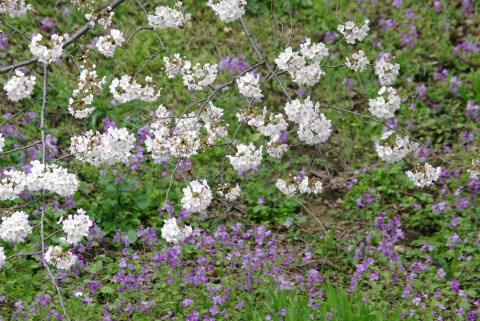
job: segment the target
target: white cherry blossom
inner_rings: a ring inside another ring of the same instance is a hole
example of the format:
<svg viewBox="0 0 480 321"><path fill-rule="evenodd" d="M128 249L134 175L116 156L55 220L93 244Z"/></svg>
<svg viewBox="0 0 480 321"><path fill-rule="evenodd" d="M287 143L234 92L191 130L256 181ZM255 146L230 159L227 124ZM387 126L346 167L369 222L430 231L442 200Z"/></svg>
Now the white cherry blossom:
<svg viewBox="0 0 480 321"><path fill-rule="evenodd" d="M62 49L63 41L64 37L57 34L53 34L50 41L42 42L43 37L40 33L31 38L33 39L30 44L30 49L33 55L37 57L39 61L48 64L54 61L62 55Z"/></svg>
<svg viewBox="0 0 480 321"><path fill-rule="evenodd" d="M68 216L68 219L63 220L63 224L62 228L66 235L66 243L73 244L75 245L83 239L81 238L88 236L89 232L89 228L94 224L90 219L89 216L85 215L86 211L82 209L78 209L76 214Z"/></svg>
<svg viewBox="0 0 480 321"><path fill-rule="evenodd" d="M7 95L9 99L15 102L27 97L32 93L36 78L35 76L25 77L25 75L22 71L17 69L15 72L16 75L11 78L4 86L4 88L7 92Z"/></svg>
<svg viewBox="0 0 480 321"><path fill-rule="evenodd" d="M0 14L7 14L12 18L16 18L20 16L25 14L27 11L32 9L32 6L30 4L26 5L24 0L3 0L0 4Z"/></svg>
<svg viewBox="0 0 480 321"><path fill-rule="evenodd" d="M244 6L248 3L244 0L209 0L207 4L209 6L212 8L216 15L218 15L221 20L228 23L234 21L238 19L245 14L245 10Z"/></svg>
<svg viewBox="0 0 480 321"><path fill-rule="evenodd" d="M15 211L10 217L6 216L2 217L2 222L0 226L0 238L6 242L21 243L25 242L25 238L32 233L32 228L29 223L28 219L28 215L22 211Z"/></svg>
<svg viewBox="0 0 480 321"><path fill-rule="evenodd" d="M249 145L245 145L241 144L237 145L237 152L235 156L229 155L225 156L230 159L230 161L235 170L239 171L243 171L251 169L256 168L260 165L262 158L262 153L263 145L257 151L252 141Z"/></svg>
<svg viewBox="0 0 480 321"><path fill-rule="evenodd" d="M212 193L208 185L206 179L201 182L199 180L191 181L187 187L183 188L183 192L184 196L181 200L182 207L188 211L192 213L196 213L205 210L210 204L213 198Z"/></svg>
<svg viewBox="0 0 480 321"><path fill-rule="evenodd" d="M59 269L66 270L70 269L75 263L77 259L77 256L68 251L64 253L60 246L50 246L45 254L45 261L51 265Z"/></svg>
<svg viewBox="0 0 480 321"><path fill-rule="evenodd" d="M408 136L402 138L400 135L396 134L396 140L391 139L383 145L380 144L376 145L376 150L378 154L381 159L388 163L395 163L400 161L410 152L419 148L419 144L415 142L410 142ZM381 141L385 141L393 135L394 131L390 130L385 133L381 138Z"/></svg>
<svg viewBox="0 0 480 321"><path fill-rule="evenodd" d="M435 168L428 163L425 163L424 166L416 166L413 171L407 171L406 174L409 178L414 184L414 185L422 188L426 186L427 187L431 186L435 181L437 181L440 176L441 171L441 167Z"/></svg>
<svg viewBox="0 0 480 321"><path fill-rule="evenodd" d="M246 75L241 77L236 80L238 85L239 90L241 94L248 98L261 98L264 96L261 92L260 85L260 75L255 76L251 73L247 73Z"/></svg>
<svg viewBox="0 0 480 321"><path fill-rule="evenodd" d="M388 87L383 86L378 93L380 96L375 99L369 99L369 110L372 114L372 115L376 116L380 118L387 119L394 117L395 111L399 109L401 104L401 100L399 96L396 95L396 91L393 87Z"/></svg>
<svg viewBox="0 0 480 321"><path fill-rule="evenodd" d="M192 14L185 14L181 11L168 7L162 6L158 6L155 11L155 15L148 15L148 24L155 29L176 28L182 27L186 22L190 20ZM175 7L181 10L182 2L178 1L175 5Z"/></svg>

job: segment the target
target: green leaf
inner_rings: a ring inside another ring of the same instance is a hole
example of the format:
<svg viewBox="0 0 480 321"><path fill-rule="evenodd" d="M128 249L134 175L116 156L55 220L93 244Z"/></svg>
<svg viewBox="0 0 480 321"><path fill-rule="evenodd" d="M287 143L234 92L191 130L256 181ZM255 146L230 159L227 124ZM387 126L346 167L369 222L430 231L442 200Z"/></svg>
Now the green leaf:
<svg viewBox="0 0 480 321"><path fill-rule="evenodd" d="M148 207L149 206L151 202L151 198L147 195L143 194L135 194L133 197L136 204L140 209L144 209Z"/></svg>
<svg viewBox="0 0 480 321"><path fill-rule="evenodd" d="M90 274L95 274L102 270L103 266L103 262L102 261L98 261L93 264L89 265L86 269Z"/></svg>
<svg viewBox="0 0 480 321"><path fill-rule="evenodd" d="M106 286L104 286L100 288L100 291L101 293L110 294L114 293L115 291L112 287Z"/></svg>
<svg viewBox="0 0 480 321"><path fill-rule="evenodd" d="M135 243L138 237L137 238L137 234L135 230L130 230L127 232L128 242L131 243Z"/></svg>

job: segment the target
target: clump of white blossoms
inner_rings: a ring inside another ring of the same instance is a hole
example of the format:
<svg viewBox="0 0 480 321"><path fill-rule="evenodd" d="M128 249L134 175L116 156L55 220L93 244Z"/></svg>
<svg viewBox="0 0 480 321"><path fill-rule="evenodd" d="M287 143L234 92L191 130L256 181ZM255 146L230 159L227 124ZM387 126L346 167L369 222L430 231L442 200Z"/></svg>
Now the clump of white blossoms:
<svg viewBox="0 0 480 321"><path fill-rule="evenodd" d="M348 61L344 64L351 70L363 72L365 68L369 63L368 59L365 54L362 50L359 50L358 54L353 52L352 57L352 61L350 61L348 57L346 57L346 61Z"/></svg>
<svg viewBox="0 0 480 321"><path fill-rule="evenodd" d="M26 5L24 0L4 0L0 2L0 14L8 14L12 18L16 18L26 13L27 11L32 9L32 6L30 4Z"/></svg>
<svg viewBox="0 0 480 321"><path fill-rule="evenodd" d="M301 68L305 66L306 62L304 57L299 55L299 52L293 52L291 47L287 47L284 52L283 51L275 61L278 66L281 70L289 72L292 77L293 77L296 71Z"/></svg>
<svg viewBox="0 0 480 321"><path fill-rule="evenodd" d="M161 104L156 111L155 115L156 121L150 125L150 132L154 137L147 136L145 142L148 152L152 152L152 158L159 160L166 160L169 156L189 158L197 154L200 147L200 134L201 124L197 122L196 114L193 112L187 115L184 115L182 119L176 117L176 123L172 123L170 112Z"/></svg>
<svg viewBox="0 0 480 321"><path fill-rule="evenodd" d="M302 104L298 99L286 104L285 111L290 121L297 123L300 126L297 132L299 139L310 145L314 145L325 142L330 136L332 131L331 126L331 121L327 119L323 113L321 114L318 113L319 103L314 106L312 102L308 96Z"/></svg>
<svg viewBox="0 0 480 321"><path fill-rule="evenodd" d="M17 69L15 72L16 75L11 78L4 86L4 88L7 92L8 98L13 101L16 102L24 98L28 97L31 93L35 84L36 76L25 77L25 75L22 71Z"/></svg>
<svg viewBox="0 0 480 321"><path fill-rule="evenodd" d="M76 214L68 216L68 219L63 220L63 224L62 228L66 235L66 240L65 238L66 243L72 244L76 244L82 240L82 238L88 236L89 229L93 224L89 217L90 216L85 215L86 211L82 209L78 209Z"/></svg>
<svg viewBox="0 0 480 321"><path fill-rule="evenodd" d="M328 49L325 45L324 43L312 43L310 38L306 38L304 43L300 45L300 51L304 57L312 60L316 63L320 63L321 61L324 57L328 57L329 53Z"/></svg>
<svg viewBox="0 0 480 321"><path fill-rule="evenodd" d="M127 128L116 128L110 127L104 134L100 134L98 131L94 134L92 130L90 130L83 135L77 136L72 136L70 150L76 158L85 163L86 162L98 167L103 164L112 165L122 162L123 163L127 162L131 155L130 150L134 148L135 138L134 134L128 132Z"/></svg>
<svg viewBox="0 0 480 321"><path fill-rule="evenodd" d="M315 63L301 68L295 73L294 79L292 80L300 85L304 84L308 86L312 86L319 82L321 76L325 75L325 72L321 70L319 63Z"/></svg>
<svg viewBox="0 0 480 321"><path fill-rule="evenodd" d="M246 13L244 6L248 3L244 0L209 0L207 4L209 6L212 8L216 15L218 15L221 20L228 23L236 20Z"/></svg>
<svg viewBox="0 0 480 321"><path fill-rule="evenodd" d="M37 57L40 62L46 63L50 63L54 61L62 55L63 36L60 36L54 33L51 37L51 41L45 42L42 43L42 34L38 34L33 37L29 47L33 55Z"/></svg>
<svg viewBox="0 0 480 321"><path fill-rule="evenodd" d="M231 163L235 170L239 171L243 171L256 168L260 165L262 159L262 155L263 145L257 150L252 142L248 145L239 144L237 147L237 152L235 156L228 155L225 157L229 158Z"/></svg>
<svg viewBox="0 0 480 321"><path fill-rule="evenodd" d="M165 221L161 231L162 233L162 238L166 240L167 242L177 244L180 242L182 242L192 234L193 230L191 226L179 227L175 218L171 218L166 220Z"/></svg>
<svg viewBox="0 0 480 321"><path fill-rule="evenodd" d="M45 261L51 265L59 269L66 270L70 269L75 263L77 259L77 256L68 251L64 253L60 246L50 246L45 254Z"/></svg>
<svg viewBox="0 0 480 321"><path fill-rule="evenodd" d="M278 136L274 139L273 139L267 143L266 150L267 154L272 157L279 159L284 155L282 154L288 150L288 144L286 144L280 141Z"/></svg>
<svg viewBox="0 0 480 321"><path fill-rule="evenodd" d="M261 93L260 84L260 75L255 76L251 73L247 73L246 75L241 77L236 80L238 85L239 90L241 94L248 98L262 98L263 94Z"/></svg>
<svg viewBox="0 0 480 321"><path fill-rule="evenodd" d="M97 24L98 24L106 30L109 28L113 21L112 22L113 15L114 17L114 12L111 12L107 13L103 11L100 11L97 15L93 12L89 14L85 14L85 18L90 21L90 25L92 28Z"/></svg>
<svg viewBox="0 0 480 321"><path fill-rule="evenodd" d="M1 269L3 265L6 260L6 256L4 252L4 248L2 247L0 247L0 269Z"/></svg>
<svg viewBox="0 0 480 321"><path fill-rule="evenodd" d="M64 197L70 197L77 191L79 183L75 175L73 174L69 174L66 169L54 164L43 165L40 161L36 160L30 163L31 168L29 173L27 174L21 171L12 170L3 172L5 176L0 184L0 200L14 200L25 190L34 191L38 191L44 188L49 191Z"/></svg>
<svg viewBox="0 0 480 321"><path fill-rule="evenodd" d="M67 109L70 113L70 114L76 118L80 119L88 117L95 109L95 107L89 107L93 102L93 95L91 94L81 98L76 98L78 99L70 98L69 99L69 104ZM78 90L74 90L73 94L74 96L78 95Z"/></svg>
<svg viewBox="0 0 480 321"><path fill-rule="evenodd" d="M480 161L478 160L473 159L470 168L467 170L470 174L470 178L473 179L477 179L480 174Z"/></svg>
<svg viewBox="0 0 480 321"><path fill-rule="evenodd" d="M207 140L207 145L213 145L215 141L221 137L226 137L228 134L226 127L228 127L227 123L226 126L221 125L222 118L223 114L223 109L216 107L209 101L209 105L204 109L200 117L205 123L204 128L207 132L209 134L209 138Z"/></svg>
<svg viewBox="0 0 480 321"><path fill-rule="evenodd" d="M424 166L416 165L413 171L407 171L406 174L413 183L417 186L422 188L426 186L428 187L433 184L433 182L437 181L440 175L441 171L441 167L435 168L426 162Z"/></svg>
<svg viewBox="0 0 480 321"><path fill-rule="evenodd" d="M388 163L395 163L401 160L410 152L419 148L419 144L415 142L410 142L408 136L404 138L397 134L396 135L396 139L393 141L393 137L382 146L380 143L376 146L376 150L378 154L381 159ZM381 138L382 141L384 141L391 137L394 131L390 130L385 133Z"/></svg>
<svg viewBox="0 0 480 321"><path fill-rule="evenodd" d="M400 66L397 62L395 65L391 63L387 60L389 56L388 54L383 54L381 58L375 63L375 73L379 76L379 80L381 85L392 85L399 73ZM392 59L394 58L396 57L392 57Z"/></svg>
<svg viewBox="0 0 480 321"><path fill-rule="evenodd" d="M325 75L325 72L321 70L320 65L321 60L325 57L328 57L328 50L324 43L312 43L310 38L307 38L304 44L300 44L301 50L300 49L301 55L297 52L293 52L291 47L289 47L282 53L279 56L275 61L278 66L281 70L289 72L289 73L295 83L296 82L300 85L305 84L309 86L312 86L317 83L322 75ZM305 58L313 60L313 64L307 66Z"/></svg>
<svg viewBox="0 0 480 321"><path fill-rule="evenodd" d="M183 26L186 22L190 20L192 14L185 14L181 11L167 7L162 6L158 6L155 11L155 15L148 15L148 24L153 28L159 29L172 28L178 28ZM175 5L176 8L181 8L182 2L178 1Z"/></svg>
<svg viewBox="0 0 480 321"><path fill-rule="evenodd" d="M5 147L5 137L4 139L3 134L0 133L0 152L2 152L4 147Z"/></svg>
<svg viewBox="0 0 480 321"><path fill-rule="evenodd" d="M256 127L259 132L263 135L269 137L276 136L282 131L287 129L288 125L283 114L279 114L275 115L272 112L267 119L267 108L264 106L263 113L259 113L256 109L251 108L243 109L236 115L240 122L246 122L250 126Z"/></svg>
<svg viewBox="0 0 480 321"><path fill-rule="evenodd" d="M395 111L399 109L401 104L401 100L399 96L396 95L397 93L395 89L391 87L387 87L383 86L378 93L380 96L375 99L369 99L369 106L370 106L369 110L372 114L372 115L376 116L380 118L387 119L394 117ZM386 95L388 91L388 96Z"/></svg>
<svg viewBox="0 0 480 321"><path fill-rule="evenodd" d="M184 195L184 196L181 200L182 207L188 211L194 213L202 211L206 209L210 204L213 198L212 193L208 185L206 179L201 182L198 180L193 180L182 190Z"/></svg>
<svg viewBox="0 0 480 321"><path fill-rule="evenodd" d="M345 25L338 25L337 31L338 30L345 38L347 43L350 44L355 44L355 40L360 41L361 41L367 36L367 32L370 30L368 26L369 21L368 19L360 26L362 27L355 26L355 23L351 21L346 22Z"/></svg>
<svg viewBox="0 0 480 321"><path fill-rule="evenodd" d="M237 182L236 187L233 187L228 183L225 184L219 184L219 188L217 190L217 194L222 197L224 197L228 200L233 202L236 198L240 196L241 190Z"/></svg>
<svg viewBox="0 0 480 321"><path fill-rule="evenodd" d="M32 228L29 223L28 216L25 212L21 211L16 211L9 217L2 217L2 223L0 226L0 238L6 242L20 243L24 242L27 235L32 233Z"/></svg>
<svg viewBox="0 0 480 321"><path fill-rule="evenodd" d="M179 53L175 53L171 61L168 56L167 56L163 58L165 71L169 79L173 79L174 78L179 74L183 74L185 71L184 67L187 65L186 57L181 57ZM187 63L191 65L191 62L187 61L189 62Z"/></svg>
<svg viewBox="0 0 480 321"><path fill-rule="evenodd" d="M216 64L212 65L208 63L202 67L199 63L192 67L192 64L188 61L186 61L183 70L183 81L184 85L188 87L189 90L196 91L201 90L205 87L208 86L214 82L217 76L218 70L218 65Z"/></svg>
<svg viewBox="0 0 480 321"><path fill-rule="evenodd" d="M107 57L113 57L115 53L115 48L121 46L125 40L123 32L115 29L111 29L110 31L110 35L104 37L104 36L99 37L99 40L97 41L96 46L100 53L106 56Z"/></svg>
<svg viewBox="0 0 480 321"><path fill-rule="evenodd" d="M106 76L99 80L96 70L83 69L80 74L79 88L73 91L73 98L69 98L68 110L72 116L79 119L87 117L95 110L95 107L89 107L93 101L93 95L91 92L98 94L100 90L102 90L103 86L106 82ZM94 64L93 68L97 67Z"/></svg>
<svg viewBox="0 0 480 321"><path fill-rule="evenodd" d="M296 194L297 190L302 194L312 194L310 193L318 194L323 191L323 186L320 180L314 178L310 183L307 176L302 177L301 179L297 177L291 179L287 182L279 178L276 183L276 187L283 193L288 196L292 197Z"/></svg>
<svg viewBox="0 0 480 321"><path fill-rule="evenodd" d="M144 77L147 84L143 87L139 84L137 84L135 79L130 83L132 77L127 75L123 75L121 79L115 78L114 79L109 87L111 93L116 100L121 103L125 103L134 100L139 99L146 102L152 102L158 99L160 95L160 90L155 94L155 85L148 85L153 79L149 76ZM120 88L117 90L118 86Z"/></svg>

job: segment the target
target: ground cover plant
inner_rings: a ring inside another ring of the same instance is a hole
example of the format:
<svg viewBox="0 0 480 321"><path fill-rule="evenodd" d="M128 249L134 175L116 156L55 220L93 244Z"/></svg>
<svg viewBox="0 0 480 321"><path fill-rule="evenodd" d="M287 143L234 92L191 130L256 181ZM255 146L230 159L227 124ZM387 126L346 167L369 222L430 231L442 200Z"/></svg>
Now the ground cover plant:
<svg viewBox="0 0 480 321"><path fill-rule="evenodd" d="M327 1L292 0L276 1L241 0L169 1L111 0L0 0L0 83L2 87L0 133L0 320L480 320L480 167L478 117L480 110L479 2L472 0L438 1L389 0Z"/></svg>

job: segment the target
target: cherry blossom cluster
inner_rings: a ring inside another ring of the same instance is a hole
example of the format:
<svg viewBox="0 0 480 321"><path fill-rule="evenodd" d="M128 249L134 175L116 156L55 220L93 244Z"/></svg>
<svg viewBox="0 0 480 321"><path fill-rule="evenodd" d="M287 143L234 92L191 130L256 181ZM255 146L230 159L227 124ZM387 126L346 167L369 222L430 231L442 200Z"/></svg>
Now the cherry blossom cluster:
<svg viewBox="0 0 480 321"><path fill-rule="evenodd" d="M205 210L210 204L213 198L213 196L209 186L208 185L206 180L193 180L182 190L184 195L181 201L182 207L191 213L196 213Z"/></svg>
<svg viewBox="0 0 480 321"><path fill-rule="evenodd" d="M278 179L276 183L276 187L283 193L288 196L292 197L296 194L297 190L302 194L312 194L310 193L318 194L323 191L323 186L320 180L313 178L310 183L307 175L302 178L297 177L290 179L288 183L282 179Z"/></svg>
<svg viewBox="0 0 480 321"><path fill-rule="evenodd" d="M236 20L242 18L240 17L246 13L244 6L248 3L244 0L209 0L207 4L209 6L212 8L216 15L218 15L221 20L228 23Z"/></svg>
<svg viewBox="0 0 480 321"><path fill-rule="evenodd" d="M154 137L150 135L146 137L145 143L148 152L152 153L152 159L165 160L171 155L175 157L184 157L188 158L197 154L200 144L199 140L201 124L197 123L196 115L192 112L181 119L177 117L175 125L171 120L172 117L169 111L161 104L155 112L156 121L151 124L150 128L150 132Z"/></svg>
<svg viewBox="0 0 480 321"><path fill-rule="evenodd" d="M6 256L4 252L4 248L2 247L0 247L0 269L1 269L3 265L6 260Z"/></svg>
<svg viewBox="0 0 480 321"><path fill-rule="evenodd" d="M98 167L103 164L112 165L122 162L123 163L127 162L131 155L130 150L134 147L135 137L133 133L129 133L126 128L117 128L109 127L107 131L101 135L98 131L94 134L92 130L90 130L83 135L75 136L71 137L71 142L70 151L75 154L76 158L85 163L86 162Z"/></svg>
<svg viewBox="0 0 480 321"><path fill-rule="evenodd" d="M376 150L380 158L384 161L388 163L395 163L400 161L410 152L419 148L419 144L415 142L410 142L408 136L404 138L397 134L396 133L396 138L394 141L392 135L395 132L391 130L385 133L381 138L382 141L389 139L383 147L380 143L376 146Z"/></svg>
<svg viewBox="0 0 480 321"><path fill-rule="evenodd" d="M98 94L103 87L106 82L106 76L99 80L96 70L83 69L80 75L79 88L73 91L73 98L69 98L68 110L73 117L81 119L88 117L95 109L95 107L87 107L92 104L93 100L93 95L91 92ZM97 66L93 65L93 69Z"/></svg>
<svg viewBox="0 0 480 321"><path fill-rule="evenodd" d="M5 137L4 139L3 134L0 133L0 152L2 152L4 147L5 147Z"/></svg>
<svg viewBox="0 0 480 321"><path fill-rule="evenodd" d="M281 141L277 135L277 138L272 140L268 142L266 147L266 151L268 155L274 158L280 159L283 155L283 153L287 151L289 146Z"/></svg>
<svg viewBox="0 0 480 321"><path fill-rule="evenodd" d="M36 160L30 163L31 168L28 174L20 171L12 170L3 172L5 176L0 184L0 200L15 200L24 190L35 191L44 189L64 197L72 196L78 189L79 182L74 174L69 174L66 169L54 164L43 165L40 161Z"/></svg>
<svg viewBox="0 0 480 321"><path fill-rule="evenodd" d="M16 18L26 13L27 11L32 9L32 6L30 4L26 5L24 0L4 0L0 2L0 14L7 14L12 18Z"/></svg>
<svg viewBox="0 0 480 321"><path fill-rule="evenodd" d="M45 261L51 265L59 269L66 270L70 269L75 263L77 259L77 256L68 251L64 253L60 246L50 246L45 254Z"/></svg>
<svg viewBox="0 0 480 321"><path fill-rule="evenodd" d="M330 136L332 131L331 126L331 121L327 119L324 114L318 114L319 102L315 106L308 96L302 104L297 98L291 102L288 102L285 107L285 112L287 115L289 120L298 124L299 128L297 132L299 139L310 145L314 145L325 142Z"/></svg>
<svg viewBox="0 0 480 321"><path fill-rule="evenodd" d="M401 104L401 100L399 96L397 96L397 91L391 87L387 87L383 86L378 93L380 96L375 99L369 99L369 111L375 116L380 118L387 119L394 117L395 111L399 109Z"/></svg>
<svg viewBox="0 0 480 321"><path fill-rule="evenodd" d="M42 42L43 35L38 34L33 37L29 47L33 55L37 57L39 61L48 64L54 61L62 55L62 51L63 39L65 38L54 33L51 37L51 41L46 42Z"/></svg>
<svg viewBox="0 0 480 321"><path fill-rule="evenodd" d="M72 4L79 10L83 11L86 8L92 11L94 11L93 5L95 4L95 0L71 0Z"/></svg>
<svg viewBox="0 0 480 321"><path fill-rule="evenodd" d="M223 127L222 123L223 109L216 107L209 101L209 105L205 108L203 113L201 114L201 118L205 123L204 128L207 132L209 136L206 142L208 146L209 145L213 145L219 137L226 137L228 134L227 127L230 125L226 124Z"/></svg>
<svg viewBox="0 0 480 321"><path fill-rule="evenodd" d="M368 26L369 21L368 19L360 26L362 27L355 26L355 23L351 21L346 22L345 25L338 25L337 31L338 30L345 38L347 43L350 44L355 44L356 40L360 42L361 41L367 36L367 32L371 29Z"/></svg>
<svg viewBox="0 0 480 321"><path fill-rule="evenodd" d="M121 46L125 40L124 36L124 32L115 29L111 29L110 31L110 35L104 37L104 36L99 37L99 39L96 44L96 46L100 53L106 56L107 57L113 57L115 53L115 48Z"/></svg>
<svg viewBox="0 0 480 321"><path fill-rule="evenodd" d="M470 174L470 178L473 179L478 179L478 177L480 174L480 161L475 159L473 159L470 168L467 170Z"/></svg>
<svg viewBox="0 0 480 321"><path fill-rule="evenodd" d="M139 84L137 84L134 78L131 84L132 77L127 75L123 75L121 79L115 78L114 79L109 87L111 93L116 100L121 103L124 103L138 99L147 102L152 102L156 100L160 97L160 90L155 94L155 85L148 85L153 79L149 76L144 77L147 84L143 87ZM121 89L117 90L118 86Z"/></svg>
<svg viewBox="0 0 480 321"><path fill-rule="evenodd" d="M236 187L232 187L229 183L224 183L226 184L219 184L219 188L217 190L217 194L222 197L225 197L227 200L232 201L236 200L240 195L241 191L241 190L237 182Z"/></svg>
<svg viewBox="0 0 480 321"><path fill-rule="evenodd" d="M179 73L183 74L184 73L186 64L192 64L188 61L186 61L186 57L181 57L179 53L176 53L172 59L172 60L167 56L163 58L164 65L165 71L169 79L172 79L176 77Z"/></svg>
<svg viewBox="0 0 480 321"><path fill-rule="evenodd" d="M17 69L15 72L16 75L11 78L5 85L4 88L7 92L8 98L13 101L16 102L20 100L29 96L33 90L35 83L36 77L34 76L26 77L22 71Z"/></svg>
<svg viewBox="0 0 480 321"><path fill-rule="evenodd" d="M111 26L114 14L114 12L113 11L108 13L103 11L101 11L97 14L93 11L89 14L85 14L85 18L90 21L90 25L92 28L96 25L94 24L99 24L100 26L106 30Z"/></svg>
<svg viewBox="0 0 480 321"><path fill-rule="evenodd" d="M201 90L205 87L208 86L214 82L217 76L218 70L218 65L216 64L212 65L208 63L201 67L200 63L198 63L194 66L188 61L184 64L183 77L183 81L184 85L188 87L189 90L196 91ZM198 83L195 82L198 81Z"/></svg>
<svg viewBox="0 0 480 321"><path fill-rule="evenodd" d="M261 93L260 84L260 75L255 76L251 73L247 73L246 75L241 77L236 80L238 85L239 90L241 94L248 98L262 98L263 94Z"/></svg>
<svg viewBox="0 0 480 321"><path fill-rule="evenodd" d="M225 156L230 160L231 164L236 171L243 171L256 168L259 166L262 160L262 155L263 145L257 151L252 141L249 145L245 145L241 144L237 145L237 152L235 156L229 155Z"/></svg>
<svg viewBox="0 0 480 321"><path fill-rule="evenodd" d="M89 216L85 215L86 211L82 209L78 209L76 214L68 216L68 219L63 220L62 228L66 235L66 238L62 238L65 242L71 244L75 245L83 239L81 238L88 236L89 232L89 228L94 224L90 219Z"/></svg>
<svg viewBox="0 0 480 321"><path fill-rule="evenodd" d="M348 61L344 64L351 70L363 72L365 68L369 63L368 58L362 50L359 50L358 54L353 52L352 57L352 61L350 61L348 57L346 57L346 61Z"/></svg>
<svg viewBox="0 0 480 321"><path fill-rule="evenodd" d="M161 230L161 234L162 238L166 240L168 243L172 243L177 244L180 242L182 242L192 234L193 230L191 226L179 227L175 218L165 220L164 225Z"/></svg>
<svg viewBox="0 0 480 321"><path fill-rule="evenodd" d="M287 129L288 124L285 120L285 116L282 114L273 115L273 112L267 119L267 108L264 106L263 113L259 113L256 109L250 108L241 110L236 116L242 122L246 122L250 126L255 126L262 135L270 137L272 136L276 136L282 131Z"/></svg>
<svg viewBox="0 0 480 321"><path fill-rule="evenodd" d="M155 11L155 15L148 15L148 24L153 28L159 29L172 28L178 28L183 26L186 22L190 20L192 14L185 14L181 11L167 7L162 6L158 6ZM175 5L175 7L181 10L182 2L178 1Z"/></svg>
<svg viewBox="0 0 480 321"><path fill-rule="evenodd" d="M385 85L389 85L393 84L395 80L399 73L400 67L399 63L394 64L390 63L388 57L389 59L389 54L383 54L381 58L375 63L375 72L379 77L380 84ZM396 57L392 57L392 59L394 58Z"/></svg>
<svg viewBox="0 0 480 321"><path fill-rule="evenodd" d="M9 217L2 217L2 223L0 226L0 237L4 242L23 243L27 235L32 233L32 228L29 223L28 216L25 212L21 211L16 211Z"/></svg>
<svg viewBox="0 0 480 321"><path fill-rule="evenodd" d="M301 55L297 52L293 52L291 47L289 47L282 53L279 56L275 61L280 69L289 73L295 83L296 82L300 85L305 84L309 86L312 86L318 82L321 76L326 74L320 69L320 62L324 57L328 57L329 53L324 43L311 43L311 39L307 38L304 44L300 44L301 50L300 49ZM306 66L306 58L313 60L313 64Z"/></svg>
<svg viewBox="0 0 480 321"><path fill-rule="evenodd" d="M262 113L258 113L257 109L251 108L241 110L237 115L236 115L240 122L246 122L248 125L256 127L261 134L265 136L272 137L272 140L268 142L266 149L268 155L275 158L281 158L284 152L288 150L288 145L280 141L280 132L286 130L289 124L285 120L285 116L282 114L273 115L272 113L267 119L267 109L265 106Z"/></svg>
<svg viewBox="0 0 480 321"><path fill-rule="evenodd" d="M436 181L437 181L440 176L441 171L441 167L434 168L433 166L428 163L425 163L424 166L416 165L413 171L407 171L406 174L413 183L417 186L422 188L426 186L428 187L432 185Z"/></svg>

